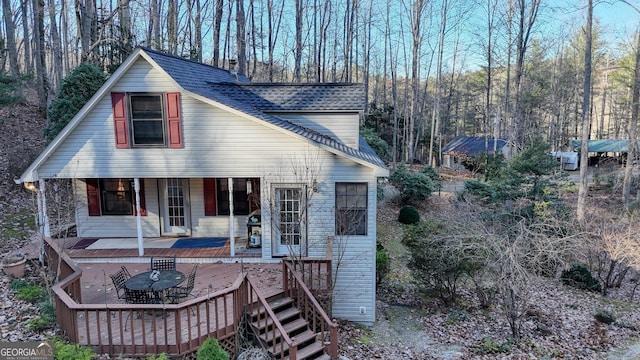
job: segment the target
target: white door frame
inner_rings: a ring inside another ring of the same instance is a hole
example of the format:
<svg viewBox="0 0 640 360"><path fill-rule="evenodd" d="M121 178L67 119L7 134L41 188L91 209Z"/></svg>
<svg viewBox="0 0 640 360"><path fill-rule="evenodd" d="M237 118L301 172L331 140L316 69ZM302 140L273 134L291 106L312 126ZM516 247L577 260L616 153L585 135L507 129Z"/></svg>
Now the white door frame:
<svg viewBox="0 0 640 360"><path fill-rule="evenodd" d="M161 236L191 236L190 209L189 179L177 178L169 178L167 179L158 179L159 189Z"/></svg>
<svg viewBox="0 0 640 360"><path fill-rule="evenodd" d="M272 256L298 256L305 254L307 237L306 230L307 215L306 188L305 184L274 184L273 188L274 200L273 198L272 229Z"/></svg>

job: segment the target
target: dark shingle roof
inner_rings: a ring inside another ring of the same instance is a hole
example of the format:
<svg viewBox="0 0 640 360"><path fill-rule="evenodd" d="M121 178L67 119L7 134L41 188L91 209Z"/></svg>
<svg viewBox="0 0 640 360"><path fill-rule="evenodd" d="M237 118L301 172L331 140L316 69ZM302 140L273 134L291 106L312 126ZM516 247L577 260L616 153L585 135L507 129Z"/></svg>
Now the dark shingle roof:
<svg viewBox="0 0 640 360"><path fill-rule="evenodd" d="M485 139L489 142L487 147L486 142L484 137L479 137L457 136L448 143L442 150L442 154L450 154L471 156L478 153L488 151L489 153L493 153L494 145L494 138ZM507 141L502 139L497 139L497 149L500 150L506 145Z"/></svg>
<svg viewBox="0 0 640 360"><path fill-rule="evenodd" d="M362 111L364 102L364 89L362 84L326 83L308 83L294 84L272 83L257 83L255 84L217 84L213 85L217 91L233 99L244 102L258 110L270 112L287 111Z"/></svg>
<svg viewBox="0 0 640 360"><path fill-rule="evenodd" d="M361 137L359 149L351 148L333 138L316 131L298 125L268 113L280 111L362 111L365 99L362 85L356 84L250 84L248 79L242 74L238 74L238 79L229 71L162 53L146 48L141 48L184 89L270 123L316 142L380 167L387 168L386 164L378 157Z"/></svg>

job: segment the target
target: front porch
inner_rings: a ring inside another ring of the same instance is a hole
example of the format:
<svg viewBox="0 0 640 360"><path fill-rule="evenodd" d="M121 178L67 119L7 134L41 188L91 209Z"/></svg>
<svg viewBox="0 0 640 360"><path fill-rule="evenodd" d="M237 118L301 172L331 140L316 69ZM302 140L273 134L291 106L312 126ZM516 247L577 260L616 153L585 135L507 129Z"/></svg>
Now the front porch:
<svg viewBox="0 0 640 360"><path fill-rule="evenodd" d="M53 288L58 324L71 341L92 347L97 353L107 353L112 355L143 356L162 353L178 356L194 352L209 337L217 338L221 345L233 356L238 354L239 339L245 336L243 329L251 327L248 316L264 324L269 323L266 338L277 337L281 340L263 343L271 353L292 359L303 359L303 345L291 338L269 305L269 299L285 296L293 300L308 324L310 330L324 348L324 353L333 358L337 358L337 325L330 320L312 293L327 295L331 281L331 264L329 260L316 259L303 266L297 271L292 263L245 263L242 256L231 262L208 263L206 256L220 249L153 249L137 262L137 249L100 250L62 249L53 241L47 240L47 254L51 268L60 263L59 281ZM192 298L178 304L127 304L118 299L109 275L114 273L124 264L132 275L149 270L148 256L167 256L178 255L177 269L186 273L197 263L198 269ZM71 256L92 260L76 263ZM107 252L117 257L105 257Z"/></svg>

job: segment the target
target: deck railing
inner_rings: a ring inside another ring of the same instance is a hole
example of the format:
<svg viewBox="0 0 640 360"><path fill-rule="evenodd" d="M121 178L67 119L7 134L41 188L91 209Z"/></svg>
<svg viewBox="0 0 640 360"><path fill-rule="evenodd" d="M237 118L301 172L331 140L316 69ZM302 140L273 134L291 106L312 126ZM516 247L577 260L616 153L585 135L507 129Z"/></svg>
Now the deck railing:
<svg viewBox="0 0 640 360"><path fill-rule="evenodd" d="M323 259L296 259L283 261L283 288L285 296L292 298L302 315L309 324L312 330L318 334L322 334L324 339L325 349L332 359L337 359L338 351L338 325L332 321L320 305L311 290L306 284L312 285L313 292L317 293L330 294L331 288L331 261Z"/></svg>
<svg viewBox="0 0 640 360"><path fill-rule="evenodd" d="M284 359L288 349L288 359L293 360L297 360L297 343L290 338L265 298L251 279L247 276L247 306L246 313L251 316L250 321L255 320L254 326L259 329L264 328L266 332L264 335L268 342L262 344L272 355L280 354L279 358ZM281 335L281 342L275 340Z"/></svg>
<svg viewBox="0 0 640 360"><path fill-rule="evenodd" d="M81 282L82 271L51 239L46 239L45 249L50 269L58 273L55 284L52 289L56 311L56 319L61 330L72 342L89 346L96 352L127 356L145 356L152 354L184 355L196 351L208 337L215 337L224 349L232 355L236 354L236 334L246 314L257 313L259 321L273 322L271 339L275 338L277 333L281 334L283 340L270 345L273 354L288 354L289 359L296 360L298 343L288 336L264 297L245 273L241 273L232 285L225 289L177 304L81 304ZM331 293L331 260L307 259L295 262L283 261L283 287L285 295L291 297L315 332L324 336L325 349L333 360L337 358L337 324L331 320L311 293ZM305 285L306 280L311 285L311 289Z"/></svg>
<svg viewBox="0 0 640 360"><path fill-rule="evenodd" d="M70 341L89 346L98 353L119 354L129 356L146 356L150 354L166 353L170 355L183 355L197 350L208 337L217 338L223 348L231 354L236 353L235 336L244 314L243 304L246 297L246 274L240 274L233 284L225 289L177 304L79 304L81 270L63 253L50 258L62 260L61 269L73 269L72 273L61 278L52 288L56 309L57 322ZM53 243L49 242L50 250L58 250Z"/></svg>

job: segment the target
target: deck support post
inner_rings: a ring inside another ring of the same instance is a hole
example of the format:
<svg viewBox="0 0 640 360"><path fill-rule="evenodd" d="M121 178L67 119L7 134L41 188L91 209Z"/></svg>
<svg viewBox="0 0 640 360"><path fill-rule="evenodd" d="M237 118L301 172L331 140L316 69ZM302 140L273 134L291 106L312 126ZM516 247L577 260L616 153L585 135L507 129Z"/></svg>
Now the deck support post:
<svg viewBox="0 0 640 360"><path fill-rule="evenodd" d="M134 185L136 205L136 214L137 230L138 250L139 256L144 256L143 238L141 222L141 218L140 195L140 178L134 178Z"/></svg>
<svg viewBox="0 0 640 360"><path fill-rule="evenodd" d="M235 238L234 223L233 190L233 178L229 177L228 180L229 202L229 212L230 210L229 219L229 226L230 248L230 256L235 258Z"/></svg>

